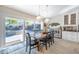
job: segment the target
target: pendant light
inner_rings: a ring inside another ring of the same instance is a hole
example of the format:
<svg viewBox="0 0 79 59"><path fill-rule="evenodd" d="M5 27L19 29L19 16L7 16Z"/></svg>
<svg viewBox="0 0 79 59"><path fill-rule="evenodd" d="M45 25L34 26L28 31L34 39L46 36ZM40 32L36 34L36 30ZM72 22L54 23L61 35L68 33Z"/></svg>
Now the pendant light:
<svg viewBox="0 0 79 59"><path fill-rule="evenodd" d="M47 13L46 11L47 15L45 19L45 23L48 23L49 19L47 18L48 16L48 5L46 5Z"/></svg>
<svg viewBox="0 0 79 59"><path fill-rule="evenodd" d="M39 13L37 17L35 18L39 20L41 19L40 12L40 4L38 8L39 9Z"/></svg>

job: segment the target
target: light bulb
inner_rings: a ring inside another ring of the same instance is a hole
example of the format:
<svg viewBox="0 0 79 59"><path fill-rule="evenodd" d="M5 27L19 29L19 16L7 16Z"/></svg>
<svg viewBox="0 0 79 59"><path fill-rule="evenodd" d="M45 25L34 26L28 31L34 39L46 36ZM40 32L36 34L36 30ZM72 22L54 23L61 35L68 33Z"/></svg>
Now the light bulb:
<svg viewBox="0 0 79 59"><path fill-rule="evenodd" d="M50 20L46 18L45 21L46 23Z"/></svg>
<svg viewBox="0 0 79 59"><path fill-rule="evenodd" d="M41 16L37 16L36 19L41 19Z"/></svg>

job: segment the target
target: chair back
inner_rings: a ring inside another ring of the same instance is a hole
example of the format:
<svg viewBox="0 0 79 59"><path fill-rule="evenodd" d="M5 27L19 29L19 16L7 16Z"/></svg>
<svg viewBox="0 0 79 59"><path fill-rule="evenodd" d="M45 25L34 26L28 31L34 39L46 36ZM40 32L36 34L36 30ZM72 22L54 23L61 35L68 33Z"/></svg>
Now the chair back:
<svg viewBox="0 0 79 59"><path fill-rule="evenodd" d="M51 37L54 38L54 31L51 31Z"/></svg>
<svg viewBox="0 0 79 59"><path fill-rule="evenodd" d="M26 36L26 38L29 44L31 44L31 37L29 33L27 33Z"/></svg>
<svg viewBox="0 0 79 59"><path fill-rule="evenodd" d="M51 37L51 32L48 32L47 34L47 38L50 39Z"/></svg>

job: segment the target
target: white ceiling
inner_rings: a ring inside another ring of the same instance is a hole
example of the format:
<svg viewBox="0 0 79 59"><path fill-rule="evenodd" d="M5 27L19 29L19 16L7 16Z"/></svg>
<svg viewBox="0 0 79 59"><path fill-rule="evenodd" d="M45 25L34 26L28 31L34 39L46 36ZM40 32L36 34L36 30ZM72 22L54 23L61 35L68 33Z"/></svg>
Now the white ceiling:
<svg viewBox="0 0 79 59"><path fill-rule="evenodd" d="M29 14L34 16L38 16L39 15L39 11L40 11L40 15L44 17L53 18L51 17L56 16L69 10L72 8L76 7L76 5L48 5L48 7L45 5L39 5L41 6L37 5L7 5L6 7L12 8L18 10Z"/></svg>

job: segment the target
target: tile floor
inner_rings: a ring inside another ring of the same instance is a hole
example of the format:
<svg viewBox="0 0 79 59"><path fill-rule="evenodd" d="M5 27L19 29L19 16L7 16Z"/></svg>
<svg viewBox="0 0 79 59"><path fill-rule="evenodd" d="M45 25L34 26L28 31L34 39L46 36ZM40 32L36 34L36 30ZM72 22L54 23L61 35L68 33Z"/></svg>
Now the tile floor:
<svg viewBox="0 0 79 59"><path fill-rule="evenodd" d="M32 50L32 54L78 54L79 52L79 43L69 41L61 39L55 39L55 43L53 45L52 44L50 48L47 49L49 50L42 49L45 51L43 52L39 52L35 49ZM25 46L21 48L14 51L10 52L10 54L28 54L28 52L25 52Z"/></svg>

